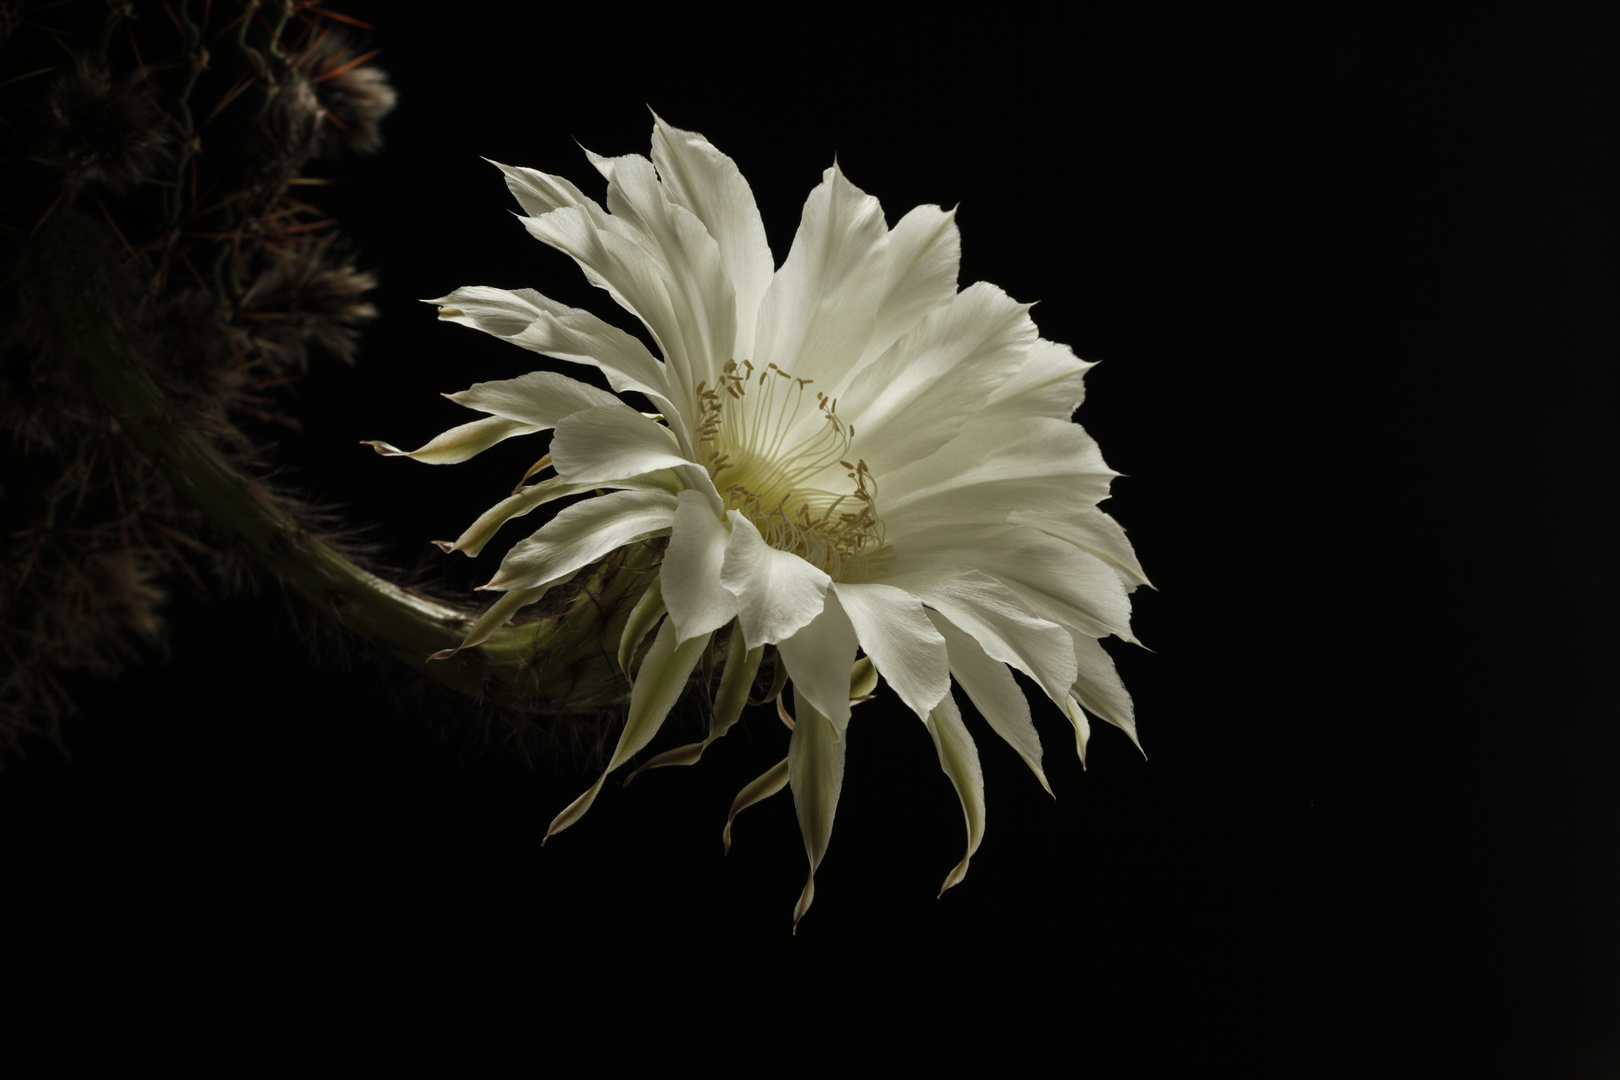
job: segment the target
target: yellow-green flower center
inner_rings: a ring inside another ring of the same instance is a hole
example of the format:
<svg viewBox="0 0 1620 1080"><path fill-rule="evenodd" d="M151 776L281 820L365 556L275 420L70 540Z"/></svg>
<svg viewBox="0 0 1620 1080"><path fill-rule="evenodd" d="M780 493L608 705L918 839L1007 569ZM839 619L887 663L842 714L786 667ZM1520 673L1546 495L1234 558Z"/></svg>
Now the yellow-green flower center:
<svg viewBox="0 0 1620 1080"><path fill-rule="evenodd" d="M836 415L836 400L807 390L811 380L795 378L772 363L759 372L748 360L727 362L718 388L697 387L704 415L698 429L706 465L727 507L745 514L772 547L799 555L837 580L854 580L864 569L868 552L882 545L882 534L873 499L875 485L864 461L850 458L854 429ZM848 490L830 490L824 485L842 473ZM820 414L818 422L806 423L800 412L812 406Z"/></svg>

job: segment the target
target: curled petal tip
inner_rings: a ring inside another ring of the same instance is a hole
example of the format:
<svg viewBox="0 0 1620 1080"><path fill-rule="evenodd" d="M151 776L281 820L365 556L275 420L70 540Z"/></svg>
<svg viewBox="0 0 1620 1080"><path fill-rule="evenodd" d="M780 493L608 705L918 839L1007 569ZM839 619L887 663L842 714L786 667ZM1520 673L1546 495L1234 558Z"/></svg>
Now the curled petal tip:
<svg viewBox="0 0 1620 1080"><path fill-rule="evenodd" d="M360 445L372 446L379 455L386 456L405 456L407 452L400 450L396 447L386 442L374 440L361 440Z"/></svg>
<svg viewBox="0 0 1620 1080"><path fill-rule="evenodd" d="M456 547L454 542L438 541L430 541L433 545L438 547L446 553L450 553L455 551Z"/></svg>
<svg viewBox="0 0 1620 1080"><path fill-rule="evenodd" d="M453 648L441 650L427 657L427 662L439 661L448 659L460 652L461 646L457 646Z"/></svg>

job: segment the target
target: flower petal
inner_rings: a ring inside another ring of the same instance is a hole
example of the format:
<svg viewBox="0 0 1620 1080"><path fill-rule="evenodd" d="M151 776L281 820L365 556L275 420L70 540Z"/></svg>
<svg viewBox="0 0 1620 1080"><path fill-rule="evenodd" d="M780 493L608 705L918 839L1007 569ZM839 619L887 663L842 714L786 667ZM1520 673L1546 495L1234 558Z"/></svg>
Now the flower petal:
<svg viewBox="0 0 1620 1080"><path fill-rule="evenodd" d="M796 695L829 720L841 739L850 717L851 671L859 644L855 628L835 593L829 591L822 611L806 626L778 644L778 662L793 681Z"/></svg>
<svg viewBox="0 0 1620 1080"><path fill-rule="evenodd" d="M636 657L647 634L665 618L667 610L662 593L661 576L653 575L650 582L630 612L621 635L619 647L616 657L619 669L628 677L632 675Z"/></svg>
<svg viewBox="0 0 1620 1080"><path fill-rule="evenodd" d="M714 148L702 135L675 128L656 116L651 155L670 200L692 212L718 244L722 268L735 289L736 333L729 358L753 357L755 328L760 302L773 275L774 265L763 223L750 187L731 158Z"/></svg>
<svg viewBox="0 0 1620 1080"><path fill-rule="evenodd" d="M483 613L469 629L462 642L453 648L440 651L429 656L428 660L445 660L463 650L483 643L499 628L509 622L520 608L540 600L552 583L547 583L539 587L510 591L502 595L488 610Z"/></svg>
<svg viewBox="0 0 1620 1080"><path fill-rule="evenodd" d="M797 555L770 548L752 522L738 511L729 511L731 535L721 573L720 583L739 598L738 618L750 648L777 642L792 636L821 612L830 577Z"/></svg>
<svg viewBox="0 0 1620 1080"><path fill-rule="evenodd" d="M914 327L925 314L949 303L956 293L960 254L960 234L955 222L955 209L947 212L934 205L921 205L908 212L896 225L888 237L887 275L882 298L877 308L873 333L862 358L862 365L876 359L893 341Z"/></svg>
<svg viewBox="0 0 1620 1080"><path fill-rule="evenodd" d="M587 196L575 185L565 178L526 168L512 167L491 161L505 175L508 188L529 216L541 216L563 206L594 208L597 214L602 214L600 206Z"/></svg>
<svg viewBox="0 0 1620 1080"><path fill-rule="evenodd" d="M926 718L927 727L935 743L942 768L950 779L962 803L968 834L967 852L945 879L940 895L963 879L971 858L980 845L984 833L985 809L982 772L976 746L964 723L953 697L947 694Z"/></svg>
<svg viewBox="0 0 1620 1080"><path fill-rule="evenodd" d="M871 336L887 270L886 248L888 233L878 201L851 185L835 164L808 197L790 253L773 278L761 301L753 360L759 370L773 363L796 378L813 380L818 390L829 391L836 386L852 361L861 356Z"/></svg>
<svg viewBox="0 0 1620 1080"><path fill-rule="evenodd" d="M470 557L477 556L492 538L500 527L508 521L525 515L555 500L603 488L658 490L674 495L680 490L669 473L656 473L644 476L607 482L581 483L566 483L555 477L522 488L484 513L452 543L434 541L445 552L460 551Z"/></svg>
<svg viewBox="0 0 1620 1080"><path fill-rule="evenodd" d="M709 640L707 636L677 644L673 628L665 621L635 680L625 726L609 763L595 784L554 818L546 834L545 840L576 822L589 809L608 775L646 745L656 734L679 697Z"/></svg>
<svg viewBox="0 0 1620 1080"><path fill-rule="evenodd" d="M431 464L455 464L469 459L507 438L544 430L539 426L501 417L489 417L467 423L445 431L417 450L407 452L382 441L366 441L362 445L370 445L382 456L405 456Z"/></svg>
<svg viewBox="0 0 1620 1080"><path fill-rule="evenodd" d="M602 482L622 477L643 475L665 469L681 469L693 463L681 453L671 431L615 398L608 403L574 413L559 420L551 445L552 463L559 477L571 483Z"/></svg>
<svg viewBox="0 0 1620 1080"><path fill-rule="evenodd" d="M1078 634L1073 637L1078 673L1072 694L1090 712L1125 732L1141 752L1142 748L1136 729L1133 703L1117 672L1116 665L1097 639Z"/></svg>
<svg viewBox="0 0 1620 1080"><path fill-rule="evenodd" d="M1059 706L1073 684L1076 670L1071 633L1058 624L1036 616L1025 603L1002 583L981 572L956 568L943 568L883 579L917 597L947 617L957 627L973 638L991 659L1011 665L1034 679Z"/></svg>
<svg viewBox="0 0 1620 1080"><path fill-rule="evenodd" d="M856 446L881 483L886 473L931 454L951 439L983 406L986 398L1022 364L1028 348L1039 339L1026 305L1017 303L991 284L979 283L956 295L947 306L934 310L855 378L839 400L839 414L856 429Z"/></svg>
<svg viewBox="0 0 1620 1080"><path fill-rule="evenodd" d="M652 162L637 155L606 158L587 152L591 160L609 181L608 202L613 229L637 241L649 263L659 272L673 318L667 325L654 328L667 360L689 390L700 383L717 388L722 364L733 357L737 325L734 287L725 272L718 244L692 210L671 201L666 185L660 183Z"/></svg>
<svg viewBox="0 0 1620 1080"><path fill-rule="evenodd" d="M815 874L826 853L842 783L847 740L843 739L829 720L814 709L800 694L795 685L796 723L789 744L788 770L798 818L810 864L809 877L794 912L795 927L813 902Z"/></svg>
<svg viewBox="0 0 1620 1080"><path fill-rule="evenodd" d="M740 633L732 633L718 692L712 704L710 726L706 737L700 742L684 745L658 755L639 767L624 780L626 786L639 774L653 768L676 765L689 766L699 761L704 750L715 741L726 734L739 718L762 659L764 647L748 650Z"/></svg>
<svg viewBox="0 0 1620 1080"><path fill-rule="evenodd" d="M783 790L789 783L789 759L785 757L779 763L744 787L735 799L729 813L723 835L724 851L729 854L732 827L735 817L743 810Z"/></svg>
<svg viewBox="0 0 1620 1080"><path fill-rule="evenodd" d="M725 523L717 519L707 498L697 491L682 491L676 509L669 543L665 550L660 575L671 618L681 640L717 629L736 617L739 606L737 597L720 582L731 535Z"/></svg>
<svg viewBox="0 0 1620 1080"><path fill-rule="evenodd" d="M978 419L1006 418L1011 419L1039 416L1068 421L1084 399L1084 374L1096 364L1078 359L1069 346L1041 339L1030 350L1021 368L991 395Z"/></svg>
<svg viewBox="0 0 1620 1080"><path fill-rule="evenodd" d="M855 631L861 647L874 663L881 675L908 706L923 719L950 690L950 674L945 639L934 629L920 600L903 590L886 585L834 583L833 588Z"/></svg>
<svg viewBox="0 0 1620 1080"><path fill-rule="evenodd" d="M478 383L463 391L444 395L457 403L479 411L533 425L538 430L553 428L563 418L576 412L602 405L626 406L613 394L558 373L546 371L534 371L513 379Z"/></svg>
<svg viewBox="0 0 1620 1080"><path fill-rule="evenodd" d="M677 498L660 490L629 490L614 492L586 500L566 508L532 536L514 546L503 561L495 577L482 588L509 590L533 587L556 581L618 548L668 531L672 523Z"/></svg>
<svg viewBox="0 0 1620 1080"><path fill-rule="evenodd" d="M958 628L942 614L930 611L928 616L947 643L951 672L993 730L1014 749L1029 767L1050 796L1052 790L1041 766L1042 750L1038 734L1032 722L1028 701L1004 662L990 658L972 635Z"/></svg>
<svg viewBox="0 0 1620 1080"><path fill-rule="evenodd" d="M1007 519L1008 523L1031 526L1067 542L1109 564L1126 584L1128 591L1139 585L1151 585L1122 527L1108 514L1095 507L1071 506L1055 512L1014 512Z"/></svg>
<svg viewBox="0 0 1620 1080"><path fill-rule="evenodd" d="M1107 498L1111 480L1119 475L1105 464L1095 441L1077 424L1039 417L1015 421L974 422L963 427L960 434L933 454L880 478L883 519L889 536L898 537L917 530L936 532L941 525L971 522L1003 522L1013 511L1090 507Z"/></svg>
<svg viewBox="0 0 1620 1080"><path fill-rule="evenodd" d="M917 569L935 568L976 569L1004 583L1036 616L1098 638L1116 634L1127 641L1136 641L1129 628L1129 594L1113 569L1099 559L1038 530L1022 526L978 524L951 530L920 530L892 540L895 564Z"/></svg>
<svg viewBox="0 0 1620 1080"><path fill-rule="evenodd" d="M615 392L635 391L650 395L662 408L668 405L668 388L663 366L639 340L585 310L564 306L529 288L513 291L478 286L458 288L446 297L426 302L440 305L440 319L470 326L544 355L601 368Z"/></svg>

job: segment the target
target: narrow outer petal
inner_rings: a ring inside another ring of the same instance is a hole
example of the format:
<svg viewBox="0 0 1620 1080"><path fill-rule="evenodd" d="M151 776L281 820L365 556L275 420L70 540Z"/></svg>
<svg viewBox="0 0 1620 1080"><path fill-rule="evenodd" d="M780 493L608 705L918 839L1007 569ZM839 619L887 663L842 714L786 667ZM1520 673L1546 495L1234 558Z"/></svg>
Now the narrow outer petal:
<svg viewBox="0 0 1620 1080"><path fill-rule="evenodd" d="M963 807L968 836L966 854L945 879L939 895L964 879L971 858L980 845L984 833L985 813L983 776L976 747L964 723L953 697L947 694L932 711L926 722L935 743L942 768L955 788Z"/></svg>
<svg viewBox="0 0 1620 1080"><path fill-rule="evenodd" d="M947 643L952 673L992 729L1018 753L1050 796L1053 792L1040 763L1043 753L1038 734L1032 722L1028 700L1005 664L989 657L973 637L955 626L943 615L930 610L929 617Z"/></svg>
<svg viewBox="0 0 1620 1080"><path fill-rule="evenodd" d="M826 854L842 783L847 741L839 737L830 721L818 712L794 688L796 723L790 742L788 759L789 777L801 830L810 864L809 876L794 913L795 928L814 900L815 873Z"/></svg>
<svg viewBox="0 0 1620 1080"><path fill-rule="evenodd" d="M383 456L405 456L430 464L454 464L468 460L506 438L541 431L541 427L501 417L489 417L470 422L445 431L417 450L408 452L400 450L389 443L378 441L365 441Z"/></svg>
<svg viewBox="0 0 1620 1080"><path fill-rule="evenodd" d="M620 547L669 531L678 500L664 491L619 491L582 501L560 511L554 519L529 538L513 546L494 578L482 588L508 590L536 586L574 571Z"/></svg>
<svg viewBox="0 0 1620 1080"><path fill-rule="evenodd" d="M1099 641L1084 635L1075 635L1074 642L1076 658L1079 671L1072 693L1087 710L1124 731L1141 752L1142 748L1135 725L1133 704L1112 660Z"/></svg>
<svg viewBox="0 0 1620 1080"><path fill-rule="evenodd" d="M641 749L654 737L683 690L690 675L709 640L707 636L695 638L683 644L677 644L673 627L666 621L643 663L634 685L626 724L610 762L595 784L553 819L546 835L546 839L577 821L590 807L608 775Z"/></svg>
<svg viewBox="0 0 1620 1080"><path fill-rule="evenodd" d="M531 424L540 429L555 427L561 419L579 411L605 405L623 405L613 394L556 372L533 371L513 379L477 383L465 391L444 395L463 406L494 415Z"/></svg>
<svg viewBox="0 0 1620 1080"><path fill-rule="evenodd" d="M921 599L972 637L990 657L1027 673L1060 707L1075 678L1073 635L1061 626L1037 616L1003 584L978 571L954 569L884 579Z"/></svg>

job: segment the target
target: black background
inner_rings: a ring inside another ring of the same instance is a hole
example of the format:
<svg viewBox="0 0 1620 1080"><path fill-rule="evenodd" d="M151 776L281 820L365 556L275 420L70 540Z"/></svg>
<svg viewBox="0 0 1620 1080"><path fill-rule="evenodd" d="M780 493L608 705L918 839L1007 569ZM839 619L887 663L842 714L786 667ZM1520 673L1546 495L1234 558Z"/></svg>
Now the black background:
<svg viewBox="0 0 1620 1080"><path fill-rule="evenodd" d="M696 10L645 20L626 9L470 5L424 17L353 2L401 96L378 157L323 168L341 182L319 193L382 281L358 366L321 368L296 389L302 432L280 438L286 478L368 526L393 560L459 591L494 568L430 549L498 498L535 455L525 446L445 469L376 458L359 439L415 444L464 417L436 394L527 370L536 357L436 319L419 301L465 284L530 287L628 324L567 259L526 237L490 157L603 187L581 152L647 153L651 107L733 155L752 185L779 262L807 193L833 159L895 219L916 203L960 204L963 284L988 279L1035 307L1041 333L1098 362L1078 417L1123 474L1111 503L1159 590L1137 592L1137 635L1156 651L1112 648L1136 701L1146 760L1115 730L1098 730L1084 773L1061 717L1040 719L1055 804L981 724L989 830L964 885L934 899L963 842L962 815L922 726L889 702L857 710L843 798L813 910L790 936L805 860L788 795L745 813L725 859L719 833L734 792L785 753L785 731L762 711L698 765L611 786L584 821L539 850L547 822L592 779L583 761L524 762L392 669L325 647L276 595L221 596L176 583L167 653L115 682L82 682L62 753L43 743L0 774L8 933L50 961L11 969L70 1047L112 1031L165 1054L334 1047L367 1058L453 1046L468 1069L514 1050L537 1066L583 1050L610 1064L644 1048L713 1069L734 1052L756 1067L828 1066L895 1053L919 1064L985 1050L1008 1069L1236 1066L1254 1074L1620 1076L1620 828L1612 683L1614 578L1614 32L1605 8L1485 6L1451 22L1362 9L1338 15L1039 14L1005 5L961 17L792 9L789 26Z"/></svg>

